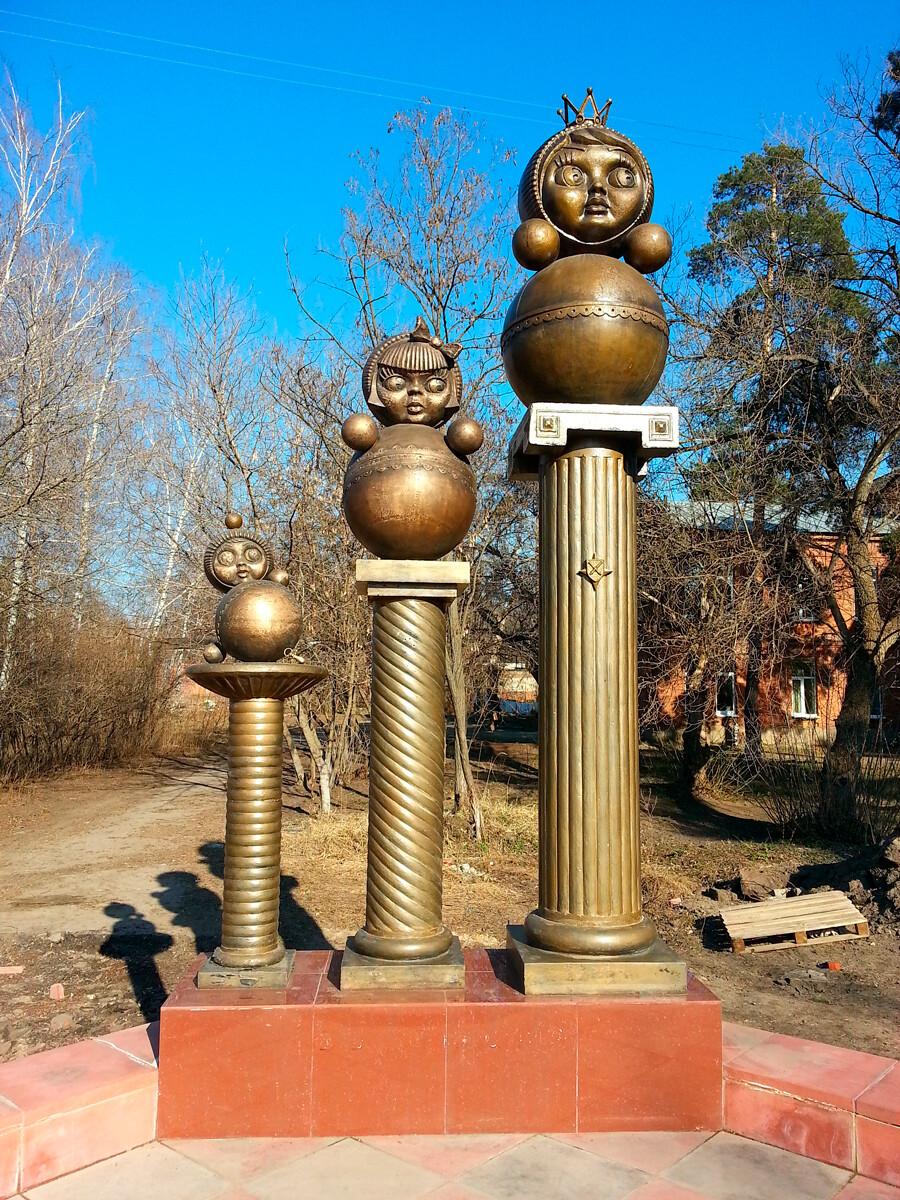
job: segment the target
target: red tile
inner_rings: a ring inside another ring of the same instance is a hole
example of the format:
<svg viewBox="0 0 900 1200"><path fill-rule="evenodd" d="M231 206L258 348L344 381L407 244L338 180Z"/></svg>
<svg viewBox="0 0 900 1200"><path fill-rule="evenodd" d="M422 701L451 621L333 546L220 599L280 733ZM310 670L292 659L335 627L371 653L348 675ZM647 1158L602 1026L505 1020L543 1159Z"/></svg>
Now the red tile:
<svg viewBox="0 0 900 1200"><path fill-rule="evenodd" d="M112 1047L149 1066L157 1067L159 1044L159 1021L106 1035L93 1040Z"/></svg>
<svg viewBox="0 0 900 1200"><path fill-rule="evenodd" d="M0 1100L0 1198L6 1198L14 1195L18 1192L21 1148L21 1135L23 1119L21 1112Z"/></svg>
<svg viewBox="0 0 900 1200"><path fill-rule="evenodd" d="M861 1116L856 1118L857 1152L857 1170L860 1174L894 1185L900 1185L900 1128L894 1125L888 1125Z"/></svg>
<svg viewBox="0 0 900 1200"><path fill-rule="evenodd" d="M577 1022L575 1003L530 999L523 1003L469 1003L460 1007L447 1006L448 1061L447 1066L447 1133L571 1132L576 1128L576 1070Z"/></svg>
<svg viewBox="0 0 900 1200"><path fill-rule="evenodd" d="M730 1022L723 1021L723 1063L727 1063L739 1055L774 1036L771 1032Z"/></svg>
<svg viewBox="0 0 900 1200"><path fill-rule="evenodd" d="M0 1095L24 1113L25 1124L29 1124L48 1115L55 1115L147 1087L155 1081L155 1071L111 1047L98 1042L88 1041L47 1051L0 1065Z"/></svg>
<svg viewBox="0 0 900 1200"><path fill-rule="evenodd" d="M578 1005L578 1131L719 1130L722 1122L721 1007L719 1001L696 979L690 978L686 996L660 998L638 997L606 998Z"/></svg>
<svg viewBox="0 0 900 1200"><path fill-rule="evenodd" d="M383 1003L370 998L368 1003L338 1004L317 1004L314 1010L312 1082L312 1136L330 1136L443 1132L446 1070L446 1005L434 1003Z"/></svg>
<svg viewBox="0 0 900 1200"><path fill-rule="evenodd" d="M740 1055L726 1065L725 1074L728 1079L771 1087L802 1099L809 1099L853 1112L854 1100L893 1065L893 1060L878 1056L782 1035L775 1035Z"/></svg>
<svg viewBox="0 0 900 1200"><path fill-rule="evenodd" d="M710 1200L712 1199L694 1190L675 1184L663 1179L655 1179L636 1191L629 1193L628 1200Z"/></svg>
<svg viewBox="0 0 900 1200"><path fill-rule="evenodd" d="M858 1096L856 1102L856 1113L886 1124L900 1125L900 1064L895 1066Z"/></svg>
<svg viewBox="0 0 900 1200"><path fill-rule="evenodd" d="M361 1139L375 1148L448 1179L454 1178L510 1149L525 1139L525 1134L488 1135L473 1136L415 1136L369 1137Z"/></svg>
<svg viewBox="0 0 900 1200"><path fill-rule="evenodd" d="M161 1016L158 1137L163 1138L306 1137L310 1132L310 1086L313 1007L309 1005L246 1003L243 994L228 1005L214 991L215 1001L207 1006L205 992L198 1006L164 1004Z"/></svg>
<svg viewBox="0 0 900 1200"><path fill-rule="evenodd" d="M327 973L330 967L334 951L329 949L308 951L296 951L293 974L294 978L302 974L312 973L320 975Z"/></svg>
<svg viewBox="0 0 900 1200"><path fill-rule="evenodd" d="M854 1166L852 1114L847 1111L798 1099L779 1092L726 1080L724 1106L725 1130L751 1139L773 1145L803 1156L852 1170Z"/></svg>
<svg viewBox="0 0 900 1200"><path fill-rule="evenodd" d="M900 1189L862 1176L857 1176L838 1193L834 1200L900 1200Z"/></svg>
<svg viewBox="0 0 900 1200"><path fill-rule="evenodd" d="M23 1133L21 1190L25 1190L140 1146L154 1139L156 1118L156 1073L145 1070L145 1087L78 1108L70 1106L64 1111L31 1124L26 1117Z"/></svg>

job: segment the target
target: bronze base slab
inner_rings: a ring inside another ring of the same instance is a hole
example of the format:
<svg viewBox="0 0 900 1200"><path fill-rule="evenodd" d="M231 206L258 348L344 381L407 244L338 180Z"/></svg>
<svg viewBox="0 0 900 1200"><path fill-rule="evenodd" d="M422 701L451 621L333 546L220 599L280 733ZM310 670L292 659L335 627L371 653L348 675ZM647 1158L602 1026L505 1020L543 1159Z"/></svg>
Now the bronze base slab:
<svg viewBox="0 0 900 1200"><path fill-rule="evenodd" d="M626 955L605 957L565 955L536 948L527 941L523 926L507 926L507 954L526 995L586 995L638 993L642 995L683 995L687 988L687 964L658 938L646 950Z"/></svg>
<svg viewBox="0 0 900 1200"><path fill-rule="evenodd" d="M232 967L219 964L210 956L198 972L196 985L198 989L249 988L286 990L294 967L295 950L287 950L280 962L271 965L248 967Z"/></svg>
<svg viewBox="0 0 900 1200"><path fill-rule="evenodd" d="M441 955L426 959L390 960L365 956L352 949L349 940L344 950L341 964L340 987L342 991L367 990L461 989L465 983L465 964L458 937L454 936L448 950Z"/></svg>

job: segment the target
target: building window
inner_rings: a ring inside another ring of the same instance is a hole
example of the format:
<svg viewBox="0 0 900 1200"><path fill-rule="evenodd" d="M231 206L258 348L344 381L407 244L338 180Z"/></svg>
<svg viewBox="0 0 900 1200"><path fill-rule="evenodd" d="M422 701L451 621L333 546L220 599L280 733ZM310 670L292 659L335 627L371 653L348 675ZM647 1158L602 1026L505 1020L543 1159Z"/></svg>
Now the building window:
<svg viewBox="0 0 900 1200"><path fill-rule="evenodd" d="M814 622L815 617L807 594L809 590L803 581L797 583L796 590L794 620L798 623Z"/></svg>
<svg viewBox="0 0 900 1200"><path fill-rule="evenodd" d="M813 718L817 716L816 678L814 665L808 662L794 662L792 666L792 716L800 718Z"/></svg>
<svg viewBox="0 0 900 1200"><path fill-rule="evenodd" d="M870 719L880 721L883 719L883 696L881 687L877 687L873 695L871 705Z"/></svg>
<svg viewBox="0 0 900 1200"><path fill-rule="evenodd" d="M733 717L737 715L736 703L735 672L729 671L719 676L717 681L716 700L716 717Z"/></svg>

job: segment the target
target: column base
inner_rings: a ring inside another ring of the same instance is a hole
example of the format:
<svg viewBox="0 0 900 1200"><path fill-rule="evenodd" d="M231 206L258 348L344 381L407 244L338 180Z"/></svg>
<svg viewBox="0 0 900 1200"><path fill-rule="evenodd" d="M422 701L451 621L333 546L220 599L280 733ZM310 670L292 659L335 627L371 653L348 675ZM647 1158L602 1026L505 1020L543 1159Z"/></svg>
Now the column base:
<svg viewBox="0 0 900 1200"><path fill-rule="evenodd" d="M353 947L354 938L348 939L342 958L340 978L340 991L373 990L399 990L440 989L445 990L465 987L465 966L459 939L454 936L448 949L442 954L426 959L384 959L358 953Z"/></svg>
<svg viewBox="0 0 900 1200"><path fill-rule="evenodd" d="M295 950L284 951L281 960L273 964L252 966L229 966L217 963L211 955L198 971L196 985L198 989L252 988L286 990L294 966Z"/></svg>
<svg viewBox="0 0 900 1200"><path fill-rule="evenodd" d="M633 993L644 995L664 995L685 994L687 987L687 964L657 937L649 947L637 952L606 957L562 954L537 948L530 944L522 926L507 926L507 954L526 995L611 995Z"/></svg>

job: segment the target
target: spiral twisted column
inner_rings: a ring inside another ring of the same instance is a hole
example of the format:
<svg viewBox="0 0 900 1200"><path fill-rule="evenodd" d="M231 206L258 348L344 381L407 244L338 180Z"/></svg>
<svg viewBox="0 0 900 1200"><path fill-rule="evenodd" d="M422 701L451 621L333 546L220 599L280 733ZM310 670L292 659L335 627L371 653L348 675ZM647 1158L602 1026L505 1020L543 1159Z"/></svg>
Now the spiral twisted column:
<svg viewBox="0 0 900 1200"><path fill-rule="evenodd" d="M406 598L374 602L366 923L354 939L358 952L385 959L423 958L445 953L453 937L442 925L442 861L445 735L444 690L445 658L445 612L443 600Z"/></svg>
<svg viewBox="0 0 900 1200"><path fill-rule="evenodd" d="M649 947L656 938L654 926L641 913L638 745L635 531L635 464L622 451L593 441L562 453L543 456L540 467L540 673L539 908L526 919L525 930L533 946L564 953L610 955L633 953Z"/></svg>

